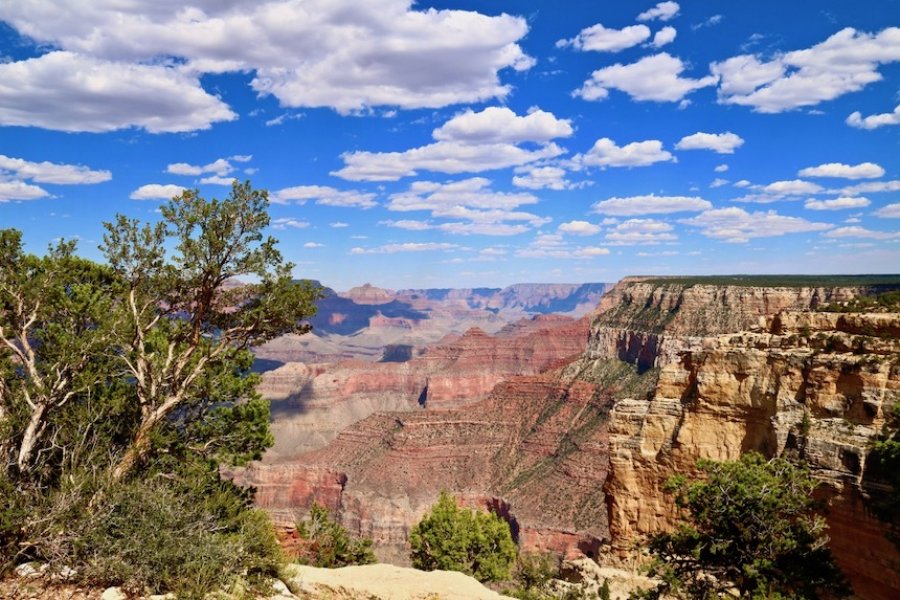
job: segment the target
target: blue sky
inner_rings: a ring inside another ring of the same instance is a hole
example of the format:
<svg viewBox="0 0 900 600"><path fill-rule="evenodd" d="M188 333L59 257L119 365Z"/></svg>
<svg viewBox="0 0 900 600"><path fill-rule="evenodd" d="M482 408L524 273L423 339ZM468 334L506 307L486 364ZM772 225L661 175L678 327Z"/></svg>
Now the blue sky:
<svg viewBox="0 0 900 600"><path fill-rule="evenodd" d="M613 281L627 274L782 273L883 273L900 271L900 7L897 1L567 1L243 0L38 0L0 3L0 226L22 228L30 250L41 253L53 239L78 237L82 254L96 259L103 222L118 213L153 220L160 203L183 188L199 188L204 196L225 196L234 177L270 191L273 233L298 274L342 290L366 282L392 288L501 286L516 282Z"/></svg>

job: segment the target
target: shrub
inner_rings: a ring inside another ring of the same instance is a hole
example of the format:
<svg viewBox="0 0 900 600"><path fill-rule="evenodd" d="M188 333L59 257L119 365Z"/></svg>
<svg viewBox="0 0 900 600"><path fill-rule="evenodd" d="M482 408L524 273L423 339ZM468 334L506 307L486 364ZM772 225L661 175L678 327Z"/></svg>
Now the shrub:
<svg viewBox="0 0 900 600"><path fill-rule="evenodd" d="M347 530L332 519L327 509L320 505L314 504L307 519L297 525L298 534L307 542L299 555L300 561L319 567L334 568L352 565L375 564L376 559L371 549L372 539L351 537Z"/></svg>
<svg viewBox="0 0 900 600"><path fill-rule="evenodd" d="M413 529L410 535L411 559L414 567L425 570L450 570L462 572L483 581L498 581L508 579L518 551L511 535L508 523L495 514L461 508L448 493L442 492L438 501L431 510Z"/></svg>
<svg viewBox="0 0 900 600"><path fill-rule="evenodd" d="M656 559L650 573L663 579L659 587L635 597L654 598L665 596L677 598L768 598L815 599L824 593L832 597L844 595L849 590L827 547L824 518L813 513L815 506L812 495L818 484L807 469L780 458L767 460L757 453L751 452L732 462L698 461L698 467L706 476L704 480L688 481L683 475L672 478L667 487L675 496L676 504L686 512L684 520L674 532L654 536L649 549Z"/></svg>

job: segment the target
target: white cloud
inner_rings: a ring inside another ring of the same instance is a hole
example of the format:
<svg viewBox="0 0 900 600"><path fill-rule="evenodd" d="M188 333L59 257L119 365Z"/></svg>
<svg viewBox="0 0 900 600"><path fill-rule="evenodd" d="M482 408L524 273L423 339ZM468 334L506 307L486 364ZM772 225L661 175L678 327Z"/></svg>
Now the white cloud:
<svg viewBox="0 0 900 600"><path fill-rule="evenodd" d="M733 154L735 149L743 145L745 141L739 136L729 131L717 134L700 132L684 137L676 144L675 148L681 150L695 150L702 149L711 150L721 154Z"/></svg>
<svg viewBox="0 0 900 600"><path fill-rule="evenodd" d="M346 166L330 174L346 179L357 181L393 181L403 177L414 176L421 170L452 174L463 173L472 173L518 166L543 159L557 157L564 151L553 142L535 150L527 150L511 144L483 144L475 145L458 142L439 142L401 152L370 152L360 151L341 154Z"/></svg>
<svg viewBox="0 0 900 600"><path fill-rule="evenodd" d="M712 188L716 188L721 187L728 184L729 180L721 178L716 178L711 182L709 187Z"/></svg>
<svg viewBox="0 0 900 600"><path fill-rule="evenodd" d="M328 186L308 185L303 185L279 189L269 196L274 203L284 203L293 202L299 204L312 200L318 205L341 207L354 207L366 209L371 208L377 205L374 199L376 195L372 193L365 193L351 190L343 191Z"/></svg>
<svg viewBox="0 0 900 600"><path fill-rule="evenodd" d="M662 148L662 142L658 140L648 140L640 142L633 142L619 148L611 138L602 138L597 140L593 146L587 153L577 155L571 160L578 166L617 167L631 167L648 166L658 162L675 161L673 155Z"/></svg>
<svg viewBox="0 0 900 600"><path fill-rule="evenodd" d="M855 238L876 239L883 240L900 238L900 233L896 232L887 232L871 230L858 226L844 226L822 234L826 237L831 238Z"/></svg>
<svg viewBox="0 0 900 600"><path fill-rule="evenodd" d="M130 195L130 199L141 200L154 200L158 199L169 200L180 195L185 191L185 187L171 184L146 184L133 191Z"/></svg>
<svg viewBox="0 0 900 600"><path fill-rule="evenodd" d="M824 189L817 184L811 182L796 180L787 180L777 181L767 185L762 188L763 192L774 197L779 197L808 194L816 194Z"/></svg>
<svg viewBox="0 0 900 600"><path fill-rule="evenodd" d="M333 222L329 224L330 227L335 228L344 228L349 227L349 223L341 222L337 221L339 222Z"/></svg>
<svg viewBox="0 0 900 600"><path fill-rule="evenodd" d="M0 180L0 203L15 200L31 200L49 196L48 192L37 186L26 183L18 180L6 181Z"/></svg>
<svg viewBox="0 0 900 600"><path fill-rule="evenodd" d="M561 190L570 189L576 186L565 178L566 172L564 169L552 166L525 166L515 168L516 174L512 180L513 184L517 187L532 189L544 189Z"/></svg>
<svg viewBox="0 0 900 600"><path fill-rule="evenodd" d="M224 176L235 170L228 160L224 158L220 158L210 163L200 166L187 163L176 163L168 164L166 170L167 173L179 175L194 176L210 173L220 176Z"/></svg>
<svg viewBox="0 0 900 600"><path fill-rule="evenodd" d="M244 163L252 161L253 155L232 155L229 159L237 162Z"/></svg>
<svg viewBox="0 0 900 600"><path fill-rule="evenodd" d="M738 181L733 184L736 187L741 188L745 188L751 186L751 182L749 180L743 179Z"/></svg>
<svg viewBox="0 0 900 600"><path fill-rule="evenodd" d="M673 232L673 226L665 222L653 219L629 219L619 224L605 236L607 241L614 245L652 245L664 242L677 241L677 237Z"/></svg>
<svg viewBox="0 0 900 600"><path fill-rule="evenodd" d="M711 209L713 205L708 201L698 197L672 196L657 196L651 195L628 197L615 197L595 203L592 207L592 212L609 215L622 216L632 216L652 214L668 214L680 212L697 212Z"/></svg>
<svg viewBox="0 0 900 600"><path fill-rule="evenodd" d="M86 166L54 163L46 161L40 162L27 161L20 158L15 158L0 154L0 174L7 171L14 177L31 180L40 183L63 184L93 184L108 181L113 177L109 170L92 170Z"/></svg>
<svg viewBox="0 0 900 600"><path fill-rule="evenodd" d="M662 21L667 21L673 18L678 14L680 7L678 3L673 1L664 1L658 3L655 7L639 14L637 18L638 21L648 21L658 19Z"/></svg>
<svg viewBox="0 0 900 600"><path fill-rule="evenodd" d="M896 203L889 204L881 208L874 212L874 215L885 218L900 218L900 202Z"/></svg>
<svg viewBox="0 0 900 600"><path fill-rule="evenodd" d="M303 248L311 249L324 247L324 244L319 243L315 242L307 242L303 244Z"/></svg>
<svg viewBox="0 0 900 600"><path fill-rule="evenodd" d="M396 243L370 248L355 247L351 249L350 253L355 255L368 254L389 254L413 252L448 251L460 248L459 245L448 243L423 242L425 243Z"/></svg>
<svg viewBox="0 0 900 600"><path fill-rule="evenodd" d="M608 248L593 246L574 246L565 241L561 234L539 234L527 247L518 249L515 254L519 257L535 258L577 259L584 260L611 254Z"/></svg>
<svg viewBox="0 0 900 600"><path fill-rule="evenodd" d="M711 66L713 73L721 77L719 102L749 106L758 112L775 113L800 107L815 105L861 89L867 85L883 78L878 69L880 65L900 60L900 27L889 27L877 34L870 34L846 28L834 34L824 41L810 48L782 54L767 62L760 61L758 57L751 55L737 56Z"/></svg>
<svg viewBox="0 0 900 600"><path fill-rule="evenodd" d="M702 234L708 237L732 243L744 243L754 238L775 237L793 233L799 233L825 230L832 228L830 224L811 222L801 218L781 215L774 211L760 211L751 213L737 207L708 210L690 219L682 219L681 223L700 228Z"/></svg>
<svg viewBox="0 0 900 600"><path fill-rule="evenodd" d="M594 71L591 76L575 94L586 100L602 100L608 96L610 88L618 89L641 101L677 102L696 89L715 85L718 80L717 76L711 75L698 79L682 78L681 74L685 68L684 63L678 58L665 53L660 53L640 60L629 65L617 64Z"/></svg>
<svg viewBox="0 0 900 600"><path fill-rule="evenodd" d="M292 218L276 218L271 221L271 228L278 230L284 230L288 228L301 229L309 227L310 223L308 222Z"/></svg>
<svg viewBox="0 0 900 600"><path fill-rule="evenodd" d="M876 114L864 117L858 110L847 117L846 123L853 127L870 130L883 126L896 125L900 124L900 105L898 105L893 112L889 113Z"/></svg>
<svg viewBox="0 0 900 600"><path fill-rule="evenodd" d="M900 180L887 180L889 181L871 182L867 182L845 187L839 190L830 190L831 193L837 193L848 196L854 196L863 193L868 193L891 192L900 191Z"/></svg>
<svg viewBox="0 0 900 600"><path fill-rule="evenodd" d="M184 132L210 128L214 123L233 120L238 117L224 102L203 90L198 78L178 69L159 65L129 64L104 60L63 51L55 51L37 58L0 64L0 125L31 126L70 132L105 132L134 127L153 133Z"/></svg>
<svg viewBox="0 0 900 600"><path fill-rule="evenodd" d="M470 144L516 144L524 142L545 143L557 138L570 137L574 131L569 120L556 118L552 113L533 108L526 116L519 116L507 107L489 107L479 112L475 112L470 109L454 117L433 132L434 139L438 141L460 142Z"/></svg>
<svg viewBox="0 0 900 600"><path fill-rule="evenodd" d="M724 17L720 14L716 14L711 16L706 20L691 26L691 30L695 31L705 27L710 27L714 26L718 24L722 21Z"/></svg>
<svg viewBox="0 0 900 600"><path fill-rule="evenodd" d="M0 4L0 18L30 38L84 55L137 64L161 57L176 57L184 63L180 71L195 73L254 72L251 86L257 93L274 95L283 107L331 107L343 112L361 111L376 106L437 107L506 97L511 87L500 82L499 74L503 69L526 70L535 63L517 43L529 30L524 18L507 15L489 16L466 10L413 10L410 0L288 2L277 0L246 2L198 0L183 8L148 0L100 0L90 3L59 3L50 10L46 5L20 2ZM153 94L134 94L138 105L146 106ZM47 97L64 97L62 90L55 86ZM187 107L176 116L188 119L192 113ZM193 90L203 93L197 84Z"/></svg>
<svg viewBox="0 0 900 600"><path fill-rule="evenodd" d="M833 199L825 200L808 199L804 204L805 208L813 210L838 210L858 208L863 208L868 206L872 203L866 198L859 196L855 197L841 197Z"/></svg>
<svg viewBox="0 0 900 600"><path fill-rule="evenodd" d="M729 167L727 164L720 164L715 167L714 170L717 173L723 173L728 171Z"/></svg>
<svg viewBox="0 0 900 600"><path fill-rule="evenodd" d="M655 34L651 44L654 48L659 48L674 41L677 35L677 30L673 27L667 26L664 27Z"/></svg>
<svg viewBox="0 0 900 600"><path fill-rule="evenodd" d="M583 51L617 52L639 44L650 37L650 29L644 25L636 25L628 26L620 30L608 28L599 23L581 31L576 37L568 40L560 40L556 43L557 47L570 46Z"/></svg>
<svg viewBox="0 0 900 600"><path fill-rule="evenodd" d="M840 163L830 163L822 164L818 166L805 168L798 172L798 175L802 177L821 177L855 179L866 179L883 177L885 171L881 166L871 162L865 162L853 166Z"/></svg>
<svg viewBox="0 0 900 600"><path fill-rule="evenodd" d="M419 169L450 174L479 172L518 166L558 156L565 151L548 140L558 137L567 137L574 132L569 121L558 119L553 114L535 109L521 118L507 108L490 107L478 113L468 111L451 119L433 132L435 143L399 152L375 152L359 151L341 154L345 167L330 174L350 180L391 181L418 174ZM537 149L525 149L516 144L526 142L541 144Z"/></svg>
<svg viewBox="0 0 900 600"><path fill-rule="evenodd" d="M559 225L557 229L560 233L584 236L593 235L601 231L601 227L595 224L586 221L578 220L573 220Z"/></svg>
<svg viewBox="0 0 900 600"><path fill-rule="evenodd" d="M205 177L200 179L199 183L202 184L219 185L228 186L232 186L236 179L233 177L225 177L216 175Z"/></svg>
<svg viewBox="0 0 900 600"><path fill-rule="evenodd" d="M490 187L490 180L476 177L463 180L441 183L419 181L412 183L407 191L392 194L387 205L388 210L400 212L429 211L432 218L452 219L452 222L436 224L429 221L406 220L385 222L389 226L419 230L434 229L456 234L515 235L548 223L551 219L527 212L516 210L519 206L537 203L537 198L529 193L509 193L493 191Z"/></svg>

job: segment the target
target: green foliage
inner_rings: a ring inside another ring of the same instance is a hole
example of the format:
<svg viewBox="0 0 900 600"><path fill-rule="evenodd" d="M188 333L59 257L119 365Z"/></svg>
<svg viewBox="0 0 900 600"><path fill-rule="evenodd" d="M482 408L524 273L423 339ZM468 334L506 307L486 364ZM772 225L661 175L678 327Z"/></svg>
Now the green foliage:
<svg viewBox="0 0 900 600"><path fill-rule="evenodd" d="M276 576L282 559L271 522L264 513L250 509L242 502L238 491L228 489L231 484L208 477L206 481L194 479L174 482L165 480L135 480L116 487L87 517L75 522L80 529L74 541L72 555L82 567L80 576L88 582L99 585L120 584L137 595L147 589L172 591L180 598L201 598L211 590L224 589L243 579L251 585L260 585L263 578ZM198 490L197 485L214 489Z"/></svg>
<svg viewBox="0 0 900 600"><path fill-rule="evenodd" d="M511 535L508 523L495 514L461 508L448 493L442 492L438 501L410 533L411 559L414 567L425 570L450 570L462 572L483 581L498 581L507 579L516 557L517 549Z"/></svg>
<svg viewBox="0 0 900 600"><path fill-rule="evenodd" d="M606 600L609 600L609 589L606 580L599 590L594 591L591 585L586 582L576 585L561 582L560 565L560 560L549 553L523 553L519 555L516 565L515 580L518 587L505 593L521 600L588 600L602 597L603 590L606 589Z"/></svg>
<svg viewBox="0 0 900 600"><path fill-rule="evenodd" d="M876 491L873 495L872 508L880 519L891 526L887 536L900 549L900 401L896 401L887 412L885 425L879 439L873 444L872 451L867 462L865 477L866 483L876 482L886 487L887 491Z"/></svg>
<svg viewBox="0 0 900 600"><path fill-rule="evenodd" d="M752 287L871 287L894 288L900 287L900 276L896 275L715 275L713 276L682 276L649 278L643 282L658 285L664 285L668 284L690 286L699 285Z"/></svg>
<svg viewBox="0 0 900 600"><path fill-rule="evenodd" d="M674 532L654 536L649 549L656 559L650 573L663 581L658 588L634 597L657 598L664 596L697 599L730 598L754 598L816 599L823 593L839 596L849 592L828 548L824 520L814 513L813 492L818 485L807 469L779 458L767 460L752 451L733 462L699 461L698 468L706 475L704 480L690 481L678 475L667 484L678 506L686 511L687 518Z"/></svg>
<svg viewBox="0 0 900 600"><path fill-rule="evenodd" d="M333 519L326 508L315 503L311 508L308 517L297 525L298 534L305 540L306 545L299 557L300 561L318 567L335 568L353 565L373 564L377 560L371 549L372 540L367 538L352 538L345 528Z"/></svg>
<svg viewBox="0 0 900 600"><path fill-rule="evenodd" d="M896 312L900 311L900 291L891 291L869 296L861 296L842 304L829 304L820 306L817 310L821 312Z"/></svg>
<svg viewBox="0 0 900 600"><path fill-rule="evenodd" d="M228 581L234 573L272 572L275 543L270 524L254 511L249 494L219 479L219 464L241 464L259 457L272 443L268 404L256 393L250 348L284 333L305 333L320 290L292 279L292 265L284 262L273 239L263 236L269 222L266 193L236 182L226 200L206 200L190 190L163 206L159 223L145 224L120 216L107 227L102 249L108 264L99 264L76 257L74 243L60 242L41 258L24 252L20 231L0 230L0 573L17 562L33 558L67 565L90 577L110 583L124 582L134 588L199 590ZM254 283L237 284L242 275Z"/></svg>

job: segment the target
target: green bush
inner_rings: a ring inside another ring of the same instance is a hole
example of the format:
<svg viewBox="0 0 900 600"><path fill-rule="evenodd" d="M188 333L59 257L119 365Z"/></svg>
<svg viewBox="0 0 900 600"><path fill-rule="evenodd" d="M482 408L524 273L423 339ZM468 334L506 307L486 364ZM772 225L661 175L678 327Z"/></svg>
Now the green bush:
<svg viewBox="0 0 900 600"><path fill-rule="evenodd" d="M321 505L315 504L311 507L309 516L303 521L297 524L297 532L306 543L298 560L319 567L334 568L352 565L372 564L377 561L371 549L372 540L365 538L352 538L346 529L332 519L327 509Z"/></svg>
<svg viewBox="0 0 900 600"><path fill-rule="evenodd" d="M431 510L413 529L410 535L411 559L414 567L425 570L450 570L462 572L483 581L501 581L509 578L511 568L516 558L517 549L511 535L508 523L495 514L461 508L448 493L442 492L438 501Z"/></svg>
<svg viewBox="0 0 900 600"><path fill-rule="evenodd" d="M132 593L172 591L184 599L201 598L212 590L225 589L236 584L260 585L264 578L277 576L282 556L271 522L262 511L248 509L240 491L225 482L215 482L219 490L204 497L197 494L197 486L208 487L208 482L160 480L139 480L121 485L110 491L103 504L79 523L72 549L76 564L83 565L79 576L89 583L103 585L121 585Z"/></svg>
<svg viewBox="0 0 900 600"><path fill-rule="evenodd" d="M684 520L674 532L657 535L651 540L650 549L656 560L650 572L663 581L656 589L633 595L640 598L658 598L663 597L699 599L727 598L756 599L788 598L793 600L816 599L822 596L841 597L849 591L827 547L824 518L814 513L813 494L818 484L807 469L780 458L767 460L758 453L751 452L732 462L698 461L698 467L706 477L691 482L681 475L672 478L667 487L675 496L676 504L685 511Z"/></svg>

